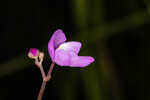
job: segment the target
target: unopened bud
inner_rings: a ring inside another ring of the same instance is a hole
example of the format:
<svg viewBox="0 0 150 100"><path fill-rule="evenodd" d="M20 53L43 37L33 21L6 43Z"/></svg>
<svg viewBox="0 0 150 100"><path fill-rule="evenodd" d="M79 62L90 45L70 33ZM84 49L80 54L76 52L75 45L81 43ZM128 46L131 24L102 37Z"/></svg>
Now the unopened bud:
<svg viewBox="0 0 150 100"><path fill-rule="evenodd" d="M34 59L38 58L39 54L40 53L38 49L34 48L30 48L28 55L29 58Z"/></svg>

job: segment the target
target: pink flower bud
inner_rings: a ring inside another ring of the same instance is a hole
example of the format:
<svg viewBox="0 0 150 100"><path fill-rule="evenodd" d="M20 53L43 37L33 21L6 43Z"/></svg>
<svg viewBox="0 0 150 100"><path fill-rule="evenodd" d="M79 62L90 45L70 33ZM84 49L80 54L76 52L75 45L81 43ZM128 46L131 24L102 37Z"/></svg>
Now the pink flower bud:
<svg viewBox="0 0 150 100"><path fill-rule="evenodd" d="M29 53L28 54L29 58L34 58L34 59L38 57L39 55L39 50L35 48L30 48Z"/></svg>

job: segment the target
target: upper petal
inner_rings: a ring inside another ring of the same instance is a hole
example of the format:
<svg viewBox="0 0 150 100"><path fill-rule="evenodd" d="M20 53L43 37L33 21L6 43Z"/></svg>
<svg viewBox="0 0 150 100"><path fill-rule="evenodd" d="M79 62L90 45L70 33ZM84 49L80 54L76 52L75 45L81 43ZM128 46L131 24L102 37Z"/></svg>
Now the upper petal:
<svg viewBox="0 0 150 100"><path fill-rule="evenodd" d="M71 41L69 42L65 42L61 44L58 48L58 49L62 49L68 52L75 52L77 55L79 52L81 47L81 43L76 41Z"/></svg>
<svg viewBox="0 0 150 100"><path fill-rule="evenodd" d="M64 33L61 29L57 29L59 30L56 30L50 39L48 43L48 51L50 56L52 60L53 61L54 61L55 51L56 48L61 44L66 41L66 37Z"/></svg>

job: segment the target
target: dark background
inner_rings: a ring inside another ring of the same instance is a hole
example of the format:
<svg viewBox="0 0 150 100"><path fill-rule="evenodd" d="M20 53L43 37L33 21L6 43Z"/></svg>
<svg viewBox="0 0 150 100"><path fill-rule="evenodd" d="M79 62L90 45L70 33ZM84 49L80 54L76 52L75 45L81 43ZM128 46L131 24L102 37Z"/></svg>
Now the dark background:
<svg viewBox="0 0 150 100"><path fill-rule="evenodd" d="M47 84L43 99L44 100L150 100L150 82L149 78L150 68L150 20L150 0L45 0L41 1L33 0L6 0L0 3L0 54L1 52L0 61L0 100L8 100L12 99L17 100L36 100L42 81L42 78L39 69L34 65L34 61L27 57L28 52L31 47L37 48L44 52L45 56L43 64L45 70L47 71L51 63L50 58L48 54L47 47L48 42L51 36L56 29L61 29L65 32L68 41L74 40L82 42L82 47L79 55L89 55L95 57L95 62L83 69L77 68L55 66L52 76L52 80Z"/></svg>

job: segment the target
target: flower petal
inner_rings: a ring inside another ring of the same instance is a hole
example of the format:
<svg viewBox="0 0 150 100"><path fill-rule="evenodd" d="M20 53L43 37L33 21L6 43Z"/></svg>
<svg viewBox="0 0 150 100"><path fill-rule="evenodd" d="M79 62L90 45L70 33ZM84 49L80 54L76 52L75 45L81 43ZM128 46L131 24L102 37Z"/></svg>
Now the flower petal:
<svg viewBox="0 0 150 100"><path fill-rule="evenodd" d="M94 63L94 58L89 56L79 56L74 52L69 52L62 49L56 49L55 56L55 60L53 61L57 62L55 63L61 66L65 66L76 67L85 67L92 63L93 61Z"/></svg>
<svg viewBox="0 0 150 100"><path fill-rule="evenodd" d="M55 58L54 59L55 63L61 66L69 66L70 64L70 56L68 52L62 49L56 49L55 54Z"/></svg>
<svg viewBox="0 0 150 100"><path fill-rule="evenodd" d="M94 58L89 56L79 56L74 53L71 53L71 61L69 66L74 67L85 67L92 63L93 61L94 63Z"/></svg>
<svg viewBox="0 0 150 100"><path fill-rule="evenodd" d="M48 43L48 51L50 56L52 60L53 61L54 61L55 51L56 48L62 43L66 41L66 37L64 33L61 29L57 29L59 30L55 30L57 31L55 32L54 33L50 39Z"/></svg>
<svg viewBox="0 0 150 100"><path fill-rule="evenodd" d="M81 43L76 41L71 41L69 42L65 42L58 47L58 49L62 49L68 52L75 52L77 55L79 52L81 47Z"/></svg>

